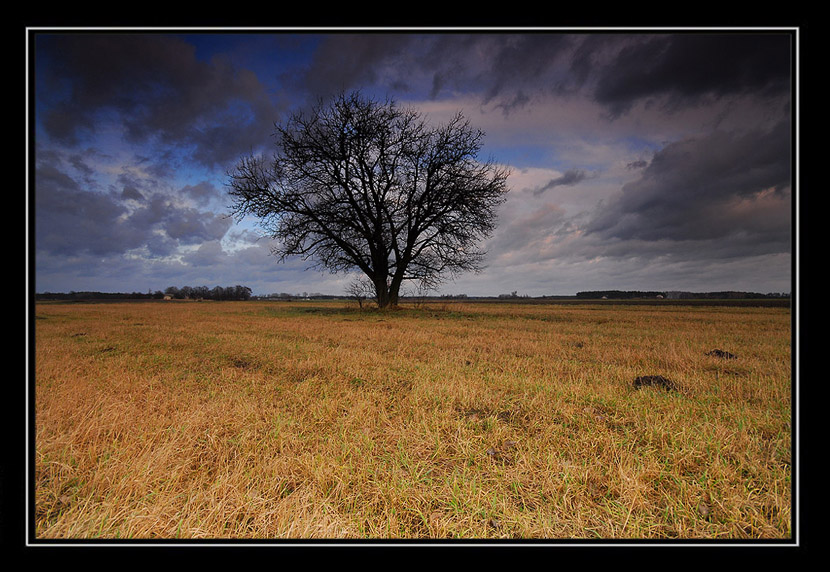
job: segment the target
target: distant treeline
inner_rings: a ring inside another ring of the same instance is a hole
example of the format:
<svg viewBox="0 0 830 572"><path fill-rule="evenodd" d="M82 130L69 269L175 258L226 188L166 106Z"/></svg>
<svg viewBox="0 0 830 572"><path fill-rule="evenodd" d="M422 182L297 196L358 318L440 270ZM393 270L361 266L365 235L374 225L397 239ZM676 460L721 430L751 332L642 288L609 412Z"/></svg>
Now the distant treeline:
<svg viewBox="0 0 830 572"><path fill-rule="evenodd" d="M772 299L789 298L789 293L770 293L764 294L752 292L732 291L700 292L665 291L630 291L607 290L603 291L593 291L577 292L576 297L582 299L633 299L656 298L679 299Z"/></svg>
<svg viewBox="0 0 830 572"><path fill-rule="evenodd" d="M205 286L192 287L188 286L179 287L171 286L162 291L158 290L154 292L141 293L137 292L127 293L114 293L85 291L81 292L57 293L48 292L35 294L35 300L59 300L63 301L84 300L124 300L161 299L169 298L174 299L232 300L250 300L253 291L247 286L236 285L227 287L217 286L212 288Z"/></svg>
<svg viewBox="0 0 830 572"><path fill-rule="evenodd" d="M252 289L245 286L238 285L226 287L216 286L212 289L205 286L189 287L191 286L184 286L180 288L173 286L168 287L164 292L165 296L169 296L174 299L193 299L216 300L250 300L252 293Z"/></svg>
<svg viewBox="0 0 830 572"><path fill-rule="evenodd" d="M666 292L634 291L604 290L606 291L592 291L578 292L576 295L577 298L592 299L600 299L604 298L613 299L653 298L662 297L666 297Z"/></svg>
<svg viewBox="0 0 830 572"><path fill-rule="evenodd" d="M767 294L753 292L731 291L719 291L715 292L694 293L690 292L669 292L667 297L682 299L783 299L789 299L790 293L765 293Z"/></svg>

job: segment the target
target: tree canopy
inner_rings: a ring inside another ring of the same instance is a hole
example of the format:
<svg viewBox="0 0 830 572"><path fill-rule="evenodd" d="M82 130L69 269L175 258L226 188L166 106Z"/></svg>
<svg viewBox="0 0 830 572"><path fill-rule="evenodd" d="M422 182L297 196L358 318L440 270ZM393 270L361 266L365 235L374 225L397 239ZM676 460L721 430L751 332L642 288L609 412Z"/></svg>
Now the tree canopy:
<svg viewBox="0 0 830 572"><path fill-rule="evenodd" d="M381 102L356 92L340 95L328 104L319 103L310 112L294 114L285 124L276 126L276 150L272 158L251 155L242 158L229 174L229 192L234 200L232 211L239 218L252 214L276 244L272 252L281 260L298 255L331 272L364 272L374 287L379 307L397 304L402 282L416 280L421 288L433 288L448 277L483 268L484 253L478 244L494 232L497 207L506 199L508 170L493 163L478 161L484 134L458 113L447 124L431 128L421 113L388 100Z"/></svg>

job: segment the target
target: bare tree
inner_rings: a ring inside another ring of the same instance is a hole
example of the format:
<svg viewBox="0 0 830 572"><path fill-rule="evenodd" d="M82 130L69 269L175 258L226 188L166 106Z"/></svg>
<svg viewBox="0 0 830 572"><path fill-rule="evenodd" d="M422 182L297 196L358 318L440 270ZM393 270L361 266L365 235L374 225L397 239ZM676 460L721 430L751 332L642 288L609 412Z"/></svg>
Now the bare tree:
<svg viewBox="0 0 830 572"><path fill-rule="evenodd" d="M346 289L346 293L357 301L360 309L363 309L363 303L367 298L373 294L373 286L364 275L363 277L357 277L348 284Z"/></svg>
<svg viewBox="0 0 830 572"><path fill-rule="evenodd" d="M328 105L320 103L307 114L297 113L283 126L277 126L277 150L271 161L261 156L244 156L229 174L229 191L234 200L233 212L239 219L249 214L258 218L261 226L277 243L273 253L281 260L298 255L333 273L360 269L372 283L379 307L397 305L402 282L417 281L422 287L433 288L443 280L466 271L480 271L485 253L476 246L495 229L496 209L506 198L508 171L489 162L477 161L484 133L472 128L460 112L445 125L431 128L419 112L351 93L341 95Z"/></svg>

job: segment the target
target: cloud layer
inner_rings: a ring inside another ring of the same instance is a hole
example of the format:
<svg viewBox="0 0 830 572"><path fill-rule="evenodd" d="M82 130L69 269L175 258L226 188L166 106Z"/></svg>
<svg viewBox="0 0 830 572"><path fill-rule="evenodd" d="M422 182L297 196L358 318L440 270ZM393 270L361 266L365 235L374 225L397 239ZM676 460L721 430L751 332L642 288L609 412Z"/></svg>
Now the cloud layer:
<svg viewBox="0 0 830 572"><path fill-rule="evenodd" d="M516 290L536 296L603 288L789 291L791 283L793 179L792 33L441 33L199 34L66 32L36 34L34 109L36 152L33 162L36 281L37 291L162 289L170 285L247 284L257 293L280 291L342 291L347 278L304 271L303 261L278 266L250 220L237 225L227 216L226 171L243 153L270 149L274 124L308 103L342 90L359 89L415 106L437 121L460 110L487 133L485 153L512 169L510 198L501 210L499 230L487 245L489 270L447 285L444 291L488 295Z"/></svg>

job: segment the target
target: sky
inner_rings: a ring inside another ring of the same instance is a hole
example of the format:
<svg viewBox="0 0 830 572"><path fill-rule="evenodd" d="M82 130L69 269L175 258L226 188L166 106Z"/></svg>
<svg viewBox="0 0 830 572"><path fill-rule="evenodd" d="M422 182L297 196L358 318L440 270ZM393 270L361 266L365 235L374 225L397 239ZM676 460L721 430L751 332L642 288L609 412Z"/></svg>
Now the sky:
<svg viewBox="0 0 830 572"><path fill-rule="evenodd" d="M790 292L792 288L797 207L795 138L798 107L794 97L795 37L793 29L383 29L43 29L33 29L27 70L33 85L29 94L28 219L34 226L29 250L34 261L34 292L149 292L171 287L248 285L256 296L279 292L342 294L353 276L310 269L312 262L295 259L280 263L254 220L231 218L227 173L243 155L273 153L275 125L316 101L354 90L416 109L437 126L459 112L486 134L480 157L510 168L508 200L499 209L497 230L484 244L486 269L445 282L435 294L500 295L570 295L590 290Z"/></svg>

